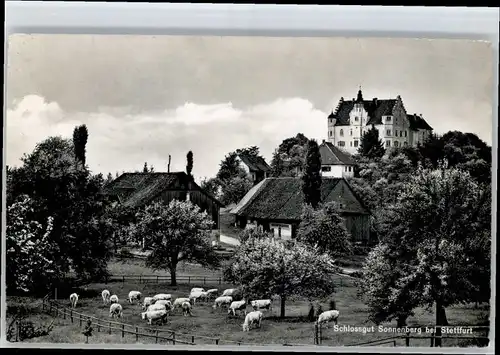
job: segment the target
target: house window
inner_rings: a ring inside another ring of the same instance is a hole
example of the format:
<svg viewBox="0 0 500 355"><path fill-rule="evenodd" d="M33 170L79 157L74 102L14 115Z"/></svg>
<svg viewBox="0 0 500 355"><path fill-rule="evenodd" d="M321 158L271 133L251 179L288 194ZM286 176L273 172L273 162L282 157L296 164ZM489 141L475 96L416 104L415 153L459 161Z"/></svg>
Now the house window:
<svg viewBox="0 0 500 355"><path fill-rule="evenodd" d="M358 147L358 140L354 140L354 147Z"/></svg>
<svg viewBox="0 0 500 355"><path fill-rule="evenodd" d="M359 117L357 116L355 116L355 121L358 122L359 121Z"/></svg>
<svg viewBox="0 0 500 355"><path fill-rule="evenodd" d="M352 128L350 131L350 134L352 137L353 133Z"/></svg>
<svg viewBox="0 0 500 355"><path fill-rule="evenodd" d="M321 171L325 172L329 172L331 171L331 167L329 166L322 166L321 169Z"/></svg>
<svg viewBox="0 0 500 355"><path fill-rule="evenodd" d="M406 146L408 145L408 142L404 141L406 142L403 142L403 145Z"/></svg>
<svg viewBox="0 0 500 355"><path fill-rule="evenodd" d="M344 207L345 206L341 203L339 203L339 209L343 209Z"/></svg>
<svg viewBox="0 0 500 355"><path fill-rule="evenodd" d="M343 128L342 130L341 128L339 133L342 138L344 135L344 133Z"/></svg>
<svg viewBox="0 0 500 355"><path fill-rule="evenodd" d="M394 130L396 138L398 135L398 131L396 130Z"/></svg>
<svg viewBox="0 0 500 355"><path fill-rule="evenodd" d="M332 121L334 120L330 118L330 123L334 122Z"/></svg>
<svg viewBox="0 0 500 355"><path fill-rule="evenodd" d="M352 147L352 141L350 141L350 147Z"/></svg>
<svg viewBox="0 0 500 355"><path fill-rule="evenodd" d="M329 134L331 138L332 135L332 131L330 129Z"/></svg>
<svg viewBox="0 0 500 355"><path fill-rule="evenodd" d="M387 116L386 118L386 122L391 122L391 116Z"/></svg>
<svg viewBox="0 0 500 355"><path fill-rule="evenodd" d="M400 137L402 137L403 133L403 131L398 132L400 133Z"/></svg>
<svg viewBox="0 0 500 355"><path fill-rule="evenodd" d="M344 147L345 145L345 141L338 141L338 146L340 147Z"/></svg>
<svg viewBox="0 0 500 355"><path fill-rule="evenodd" d="M386 133L387 136L391 136L391 130L387 130Z"/></svg>
<svg viewBox="0 0 500 355"><path fill-rule="evenodd" d="M391 145L390 139L389 141L388 139L385 143L386 147L390 147Z"/></svg>
<svg viewBox="0 0 500 355"><path fill-rule="evenodd" d="M397 141L394 142L394 147L399 147L399 142Z"/></svg>
<svg viewBox="0 0 500 355"><path fill-rule="evenodd" d="M348 167L346 165L345 167L345 172L349 171L348 170Z"/></svg>
<svg viewBox="0 0 500 355"><path fill-rule="evenodd" d="M352 170L352 167L350 165L348 168L349 172L353 171Z"/></svg>

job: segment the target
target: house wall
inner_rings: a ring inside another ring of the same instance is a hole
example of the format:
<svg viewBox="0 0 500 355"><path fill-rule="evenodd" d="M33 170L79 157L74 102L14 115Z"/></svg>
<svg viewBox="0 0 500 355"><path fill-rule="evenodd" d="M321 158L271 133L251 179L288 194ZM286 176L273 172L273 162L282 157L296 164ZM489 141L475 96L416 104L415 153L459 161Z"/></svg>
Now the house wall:
<svg viewBox="0 0 500 355"><path fill-rule="evenodd" d="M350 165L329 165L325 164L323 165L322 166L321 175L325 177L345 178L354 176L354 166ZM330 171L327 170L329 169Z"/></svg>
<svg viewBox="0 0 500 355"><path fill-rule="evenodd" d="M343 217L346 228L352 237L352 241L355 243L359 242L365 245L370 242L370 222L369 215L361 215L347 214L343 214L342 217Z"/></svg>
<svg viewBox="0 0 500 355"><path fill-rule="evenodd" d="M201 191L193 190L189 192L189 200L194 204L200 207L202 211L206 211L211 218L214 223L213 229L219 229L219 225L220 209L219 205ZM185 190L164 190L160 195L158 199L160 199L166 203L168 203L175 199L183 201L187 200L188 195Z"/></svg>
<svg viewBox="0 0 500 355"><path fill-rule="evenodd" d="M270 222L269 225L270 225L270 229L273 233L275 237L280 238L284 240L291 240L292 238L292 224L282 223Z"/></svg>

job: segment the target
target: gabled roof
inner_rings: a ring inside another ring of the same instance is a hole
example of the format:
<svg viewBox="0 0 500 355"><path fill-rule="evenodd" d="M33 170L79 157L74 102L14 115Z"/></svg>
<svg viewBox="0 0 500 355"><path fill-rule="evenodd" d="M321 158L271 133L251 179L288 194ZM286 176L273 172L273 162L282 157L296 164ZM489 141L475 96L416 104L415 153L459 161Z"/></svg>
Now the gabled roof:
<svg viewBox="0 0 500 355"><path fill-rule="evenodd" d="M267 172L271 171L271 168L262 157L258 156L251 155L249 154L239 153L238 156L248 167L251 170L249 171L253 171L257 172L258 171Z"/></svg>
<svg viewBox="0 0 500 355"><path fill-rule="evenodd" d="M188 182L191 182L190 191L200 191L220 206L221 204L219 201L198 186L194 181L189 179L188 175L184 172L174 172L170 173L160 172L152 172L148 173L124 173L104 187L101 192L102 194L117 197L122 205L129 207L138 207L149 203L157 197L162 191L175 189L188 189Z"/></svg>
<svg viewBox="0 0 500 355"><path fill-rule="evenodd" d="M410 129L416 130L418 129L433 130L433 129L423 118L423 117L416 114L411 114L413 115L408 114L407 117L409 121L410 125Z"/></svg>
<svg viewBox="0 0 500 355"><path fill-rule="evenodd" d="M392 115L393 109L397 101L396 99L378 99L376 100L365 100L359 101L367 112L370 118L366 125L378 124L382 124L382 116ZM345 101L341 98L336 110L329 115L328 118L334 118L337 120L335 126L349 125L349 114L352 110L357 102L353 100L349 101Z"/></svg>
<svg viewBox="0 0 500 355"><path fill-rule="evenodd" d="M238 215L242 215L254 218L258 218L274 220L292 220L296 221L300 220L304 198L302 190L302 182L301 178L286 177L282 178L268 178L262 181L251 189L247 194L230 213ZM321 198L323 202L329 202L336 201L336 196L333 192L338 183L342 181L349 187L343 178L336 178L322 177ZM363 206L362 201L360 201L360 207L355 210L343 211L353 213L370 214Z"/></svg>
<svg viewBox="0 0 500 355"><path fill-rule="evenodd" d="M319 147L321 158L321 165L356 165L351 155L334 146L332 143L324 141Z"/></svg>

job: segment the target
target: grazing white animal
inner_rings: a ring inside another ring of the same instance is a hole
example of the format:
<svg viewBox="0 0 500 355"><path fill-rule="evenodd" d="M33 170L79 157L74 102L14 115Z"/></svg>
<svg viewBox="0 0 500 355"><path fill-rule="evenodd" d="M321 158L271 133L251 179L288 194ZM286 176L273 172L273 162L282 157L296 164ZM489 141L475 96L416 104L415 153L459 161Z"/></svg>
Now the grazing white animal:
<svg viewBox="0 0 500 355"><path fill-rule="evenodd" d="M120 302L119 301L118 297L117 295L113 295L111 296L110 296L109 300L111 304L116 303Z"/></svg>
<svg viewBox="0 0 500 355"><path fill-rule="evenodd" d="M206 290L203 288L192 288L191 291L191 293L198 291L203 292Z"/></svg>
<svg viewBox="0 0 500 355"><path fill-rule="evenodd" d="M170 294L158 294L153 297L153 298L155 301L162 300L170 300L172 299L172 295Z"/></svg>
<svg viewBox="0 0 500 355"><path fill-rule="evenodd" d="M167 310L168 311L173 309L173 305L172 305L171 301L167 300L159 300L155 302L154 305L164 305Z"/></svg>
<svg viewBox="0 0 500 355"><path fill-rule="evenodd" d="M149 306L146 311L152 311L163 310L167 310L166 306L162 304L156 304L156 303L154 304Z"/></svg>
<svg viewBox="0 0 500 355"><path fill-rule="evenodd" d="M142 309L145 310L151 305L156 303L153 297L145 297L143 303Z"/></svg>
<svg viewBox="0 0 500 355"><path fill-rule="evenodd" d="M117 303L113 303L112 305L111 303L109 315L111 317L117 317L121 318L123 313L123 309L121 305Z"/></svg>
<svg viewBox="0 0 500 355"><path fill-rule="evenodd" d="M323 312L319 315L317 320L316 323L318 325L332 321L334 321L335 324L337 324L339 315L339 311L337 310L328 310L330 311L325 311Z"/></svg>
<svg viewBox="0 0 500 355"><path fill-rule="evenodd" d="M75 308L78 301L79 297L76 293L72 293L69 297L72 309L73 308Z"/></svg>
<svg viewBox="0 0 500 355"><path fill-rule="evenodd" d="M214 302L213 309L219 308L223 306L224 305L229 305L232 301L232 297L230 296L219 296L221 297L217 297Z"/></svg>
<svg viewBox="0 0 500 355"><path fill-rule="evenodd" d="M188 316L186 315L192 316L191 309L192 307L190 302L183 302L181 306L183 313L184 316Z"/></svg>
<svg viewBox="0 0 500 355"><path fill-rule="evenodd" d="M208 296L208 298L215 297L217 296L218 290L219 289L210 289L206 291L206 292Z"/></svg>
<svg viewBox="0 0 500 355"><path fill-rule="evenodd" d="M241 300L239 301L233 301L230 305L228 310L228 314L232 314L231 313L235 316L236 316L236 311L244 311L245 316L247 314L246 309L247 305L247 301L245 300Z"/></svg>
<svg viewBox="0 0 500 355"><path fill-rule="evenodd" d="M206 300L208 296L208 295L206 292L202 291L194 291L196 292L191 292L189 299L193 301L193 304L197 302L196 301L197 299L201 299Z"/></svg>
<svg viewBox="0 0 500 355"><path fill-rule="evenodd" d="M135 301L140 301L142 295L141 292L137 291L130 291L128 295L128 297L129 303L133 303Z"/></svg>
<svg viewBox="0 0 500 355"><path fill-rule="evenodd" d="M182 304L185 302L189 302L190 304L190 299L188 298L182 297L184 298L179 298L175 299L174 303L173 304L172 310L174 310L176 308L182 308Z"/></svg>
<svg viewBox="0 0 500 355"><path fill-rule="evenodd" d="M151 325L153 320L154 321L160 320L162 324L166 322L167 322L168 311L164 310L157 310L155 311L148 311L141 313L141 318L144 320L148 319L147 320L149 325Z"/></svg>
<svg viewBox="0 0 500 355"><path fill-rule="evenodd" d="M255 300L251 301L251 305L254 310L259 310L264 309L273 311L272 310L272 300L270 299L264 299L262 300Z"/></svg>
<svg viewBox="0 0 500 355"><path fill-rule="evenodd" d="M102 291L102 295L103 303L105 304L109 303L110 293L110 291L108 290L104 290Z"/></svg>
<svg viewBox="0 0 500 355"><path fill-rule="evenodd" d="M235 289L233 288L229 289L224 290L222 296L233 296L235 292Z"/></svg>
<svg viewBox="0 0 500 355"><path fill-rule="evenodd" d="M252 311L246 315L245 320L242 326L243 327L243 331L249 331L250 329L250 325L255 324L256 324L258 328L260 328L263 315L261 311Z"/></svg>

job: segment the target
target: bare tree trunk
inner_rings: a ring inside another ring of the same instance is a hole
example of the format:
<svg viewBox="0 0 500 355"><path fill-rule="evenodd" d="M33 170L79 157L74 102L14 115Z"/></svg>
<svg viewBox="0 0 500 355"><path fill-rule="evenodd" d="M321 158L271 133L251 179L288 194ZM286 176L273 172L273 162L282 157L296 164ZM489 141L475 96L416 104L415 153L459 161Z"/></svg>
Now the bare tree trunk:
<svg viewBox="0 0 500 355"><path fill-rule="evenodd" d="M170 270L171 282L171 286L177 286L176 273L176 265L175 267L171 267Z"/></svg>
<svg viewBox="0 0 500 355"><path fill-rule="evenodd" d="M407 318L409 317L400 315L397 319L397 327L400 328L401 328L407 325Z"/></svg>

